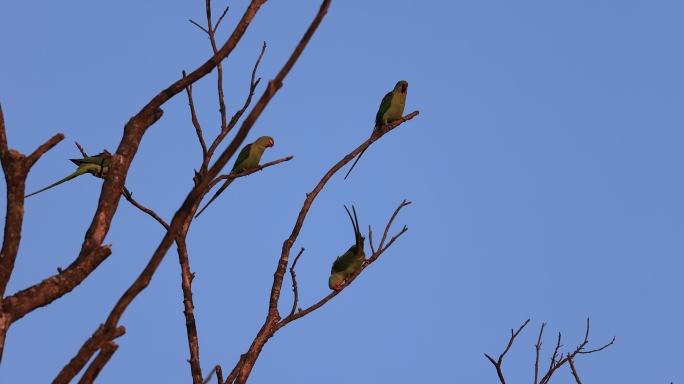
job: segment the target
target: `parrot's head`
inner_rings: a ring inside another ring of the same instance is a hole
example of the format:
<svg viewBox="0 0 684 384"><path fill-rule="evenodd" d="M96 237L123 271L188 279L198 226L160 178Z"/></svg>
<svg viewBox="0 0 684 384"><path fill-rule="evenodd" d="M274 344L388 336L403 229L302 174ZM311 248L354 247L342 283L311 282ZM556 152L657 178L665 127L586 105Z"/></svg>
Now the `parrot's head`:
<svg viewBox="0 0 684 384"><path fill-rule="evenodd" d="M400 80L402 81L398 81L394 89L395 92L399 92L406 95L408 87L408 82L404 80Z"/></svg>
<svg viewBox="0 0 684 384"><path fill-rule="evenodd" d="M268 136L262 136L257 139L254 143L258 146L265 148L272 147L274 146L274 140L272 137Z"/></svg>
<svg viewBox="0 0 684 384"><path fill-rule="evenodd" d="M344 276L340 273L331 274L331 275L329 279L329 288L336 291L340 290L341 286L344 281Z"/></svg>

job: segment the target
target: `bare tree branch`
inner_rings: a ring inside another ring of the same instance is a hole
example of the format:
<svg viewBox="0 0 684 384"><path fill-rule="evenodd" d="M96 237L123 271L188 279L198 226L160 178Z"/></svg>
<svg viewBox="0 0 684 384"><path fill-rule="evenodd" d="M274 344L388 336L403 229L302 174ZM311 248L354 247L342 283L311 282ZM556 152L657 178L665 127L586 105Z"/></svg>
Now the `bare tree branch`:
<svg viewBox="0 0 684 384"><path fill-rule="evenodd" d="M104 367L109 361L118 348L118 345L112 341L109 341L102 347L99 353L90 365L86 370L84 374L81 378L78 383L81 384L88 384L93 383L96 378Z"/></svg>
<svg viewBox="0 0 684 384"><path fill-rule="evenodd" d="M140 210L150 216L158 222L167 230L169 229L169 225L157 214L152 210L144 206L137 201L132 197L133 193L124 186L123 189L123 194L126 199L133 205Z"/></svg>
<svg viewBox="0 0 684 384"><path fill-rule="evenodd" d="M209 34L209 31L204 27L198 23L191 19L188 19L188 21L194 25L207 34Z"/></svg>
<svg viewBox="0 0 684 384"><path fill-rule="evenodd" d="M500 354L498 359L494 360L492 357L485 353L485 357L495 366L499 380L500 380L501 384L506 384L505 378L502 371L502 367L503 359L510 349L515 339L523 329L530 321L528 318L519 328L516 332L511 328L511 336L507 345L504 351Z"/></svg>
<svg viewBox="0 0 684 384"><path fill-rule="evenodd" d="M87 232L78 257L62 273L52 276L33 286L23 290L7 298L3 304L4 312L9 313L13 322L35 309L48 304L72 290L91 274L107 256L102 253L102 243L108 231L117 208L128 170L136 153L142 138L148 128L162 116L161 106L171 98L212 71L218 63L230 54L240 40L259 9L267 0L252 0L232 34L218 52L195 70L166 88L150 100L125 126L123 136L111 163L111 167L103 185L97 209ZM228 158L236 150L232 149L226 152ZM243 138L236 141L235 147L242 142ZM65 280L64 275L70 277Z"/></svg>
<svg viewBox="0 0 684 384"><path fill-rule="evenodd" d="M231 181L237 178L246 176L260 171L266 168L285 162L292 160L295 157L291 155L269 162L265 163L253 168L244 170L240 172L220 175L213 179L209 184L210 189L217 185L221 180Z"/></svg>
<svg viewBox="0 0 684 384"><path fill-rule="evenodd" d="M568 359L568 361L571 371L576 382L576 384L582 384L581 380L576 369L574 365L574 362L572 358Z"/></svg>
<svg viewBox="0 0 684 384"><path fill-rule="evenodd" d="M195 318L194 315L194 305L192 297L192 282L194 275L190 269L189 258L185 239L187 232L185 231L176 238L177 248L182 274L182 286L184 310L189 350L190 350L190 359L191 373L194 384L202 384L202 376L200 364L199 349L199 343Z"/></svg>
<svg viewBox="0 0 684 384"><path fill-rule="evenodd" d="M74 142L76 146L84 158L89 156L87 154L81 145L76 141Z"/></svg>
<svg viewBox="0 0 684 384"><path fill-rule="evenodd" d="M539 335L537 341L535 345L535 355L534 378L534 384L538 384L539 361L539 358L542 345L542 337L543 333L546 323L542 323L540 329Z"/></svg>
<svg viewBox="0 0 684 384"><path fill-rule="evenodd" d="M6 289L12 274L20 245L24 214L24 206L26 179L30 170L40 157L65 138L61 132L55 135L42 144L28 156L23 155L19 151L9 148L3 112L0 105L0 159L6 183L6 212L2 246L0 250L0 362L2 358L6 335L11 324L15 319L14 314L9 311L7 306L12 303L4 297Z"/></svg>
<svg viewBox="0 0 684 384"><path fill-rule="evenodd" d="M298 288L296 278L295 268L298 261L305 249L303 246L295 258L293 263L289 270L291 276L293 291L293 302L291 310L289 316L292 316L295 312L297 308L299 298L298 293Z"/></svg>
<svg viewBox="0 0 684 384"><path fill-rule="evenodd" d="M229 6L227 5L219 18L216 23L214 27L214 31L216 31L218 28L225 15L226 15L229 9Z"/></svg>
<svg viewBox="0 0 684 384"><path fill-rule="evenodd" d="M608 343L598 348L590 350L585 350L586 345L589 343L589 319L587 319L586 326L586 330L584 339L576 349L571 352L564 354L561 350L562 346L561 342L562 336L559 331L554 351L551 356L549 367L547 371L538 382L539 372L539 357L542 344L542 337L546 323L542 323L535 347L534 384L548 384L556 371L567 362L577 384L582 384L574 364L576 356L583 354L589 354L601 351L614 343L615 337ZM529 318L516 332L511 331L511 337L506 348L496 361L486 353L485 356L495 367L501 384L505 384L505 379L501 367L504 357L511 347L515 339L522 329L530 322Z"/></svg>
<svg viewBox="0 0 684 384"><path fill-rule="evenodd" d="M188 100L189 107L191 114L191 120L194 127L202 150L203 158L207 156L207 147L203 136L203 132L197 116L192 93L192 84L189 84L186 88L186 92ZM183 78L186 76L186 72L182 71Z"/></svg>
<svg viewBox="0 0 684 384"><path fill-rule="evenodd" d="M209 180L213 180L244 140L247 134L257 119L280 87L276 86L269 86L242 124L236 136L207 172L206 177L192 189L174 216L165 235L145 268L117 303L111 312L105 324L105 328L113 328L127 307L140 292L147 287L153 275L181 228L188 226L200 200L208 190ZM289 69L284 72L285 66L269 84L281 84ZM96 352L97 348L85 350L78 351L87 355L86 361ZM73 367L68 365L64 369L71 371L75 369L79 370L83 367ZM308 39L299 45L307 44Z"/></svg>
<svg viewBox="0 0 684 384"><path fill-rule="evenodd" d="M91 338L86 341L77 354L62 370L57 377L53 380L53 384L68 384L89 360L94 352L89 354L86 352L91 350L96 351L106 345L113 340L121 336L125 333L125 329L122 325L111 331L106 330L102 323Z"/></svg>

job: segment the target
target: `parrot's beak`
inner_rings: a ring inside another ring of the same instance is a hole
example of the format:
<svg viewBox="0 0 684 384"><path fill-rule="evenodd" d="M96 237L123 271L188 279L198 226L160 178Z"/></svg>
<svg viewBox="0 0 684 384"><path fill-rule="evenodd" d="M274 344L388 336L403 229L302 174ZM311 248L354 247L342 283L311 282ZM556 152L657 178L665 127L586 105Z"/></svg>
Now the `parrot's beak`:
<svg viewBox="0 0 684 384"><path fill-rule="evenodd" d="M274 145L274 140L270 140L268 144L268 147L273 147Z"/></svg>

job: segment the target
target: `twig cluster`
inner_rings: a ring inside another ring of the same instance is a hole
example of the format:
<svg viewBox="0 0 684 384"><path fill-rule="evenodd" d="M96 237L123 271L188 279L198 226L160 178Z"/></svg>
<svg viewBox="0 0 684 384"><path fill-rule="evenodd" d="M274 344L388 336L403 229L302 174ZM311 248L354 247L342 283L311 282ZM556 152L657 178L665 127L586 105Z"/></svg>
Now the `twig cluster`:
<svg viewBox="0 0 684 384"><path fill-rule="evenodd" d="M558 334L555 348L551 356L550 362L546 372L542 374L540 379L540 355L542 344L542 338L546 323L542 323L535 347L534 379L532 384L548 384L554 374L561 367L567 363L577 384L581 384L581 380L575 365L575 359L580 355L596 353L605 349L612 345L615 341L615 337L609 342L597 348L591 349L586 349L589 342L589 338L590 322L588 317L586 323L585 336L582 342L572 351L564 354L561 350L562 345L561 342L562 336L560 332ZM507 345L497 360L485 353L485 357L492 363L496 370L499 380L501 384L506 384L506 380L502 369L503 359L511 348L516 338L529 323L531 319L528 319L515 331L511 328L511 335Z"/></svg>

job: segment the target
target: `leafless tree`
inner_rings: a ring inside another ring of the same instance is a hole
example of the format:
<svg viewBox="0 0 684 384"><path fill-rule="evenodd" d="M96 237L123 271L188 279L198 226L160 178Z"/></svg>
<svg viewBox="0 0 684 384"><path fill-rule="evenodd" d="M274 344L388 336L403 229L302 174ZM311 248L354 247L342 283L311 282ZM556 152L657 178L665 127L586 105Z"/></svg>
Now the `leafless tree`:
<svg viewBox="0 0 684 384"><path fill-rule="evenodd" d="M338 289L305 308L300 307L295 267L304 250L300 249L290 266L290 254L313 202L333 175L360 153L395 128L418 115L417 110L378 130L331 167L306 196L289 237L284 240L274 275L266 319L247 350L239 358L224 380L221 365L216 365L204 381L200 361L200 346L194 314L192 287L193 278L186 238L201 199L215 186L222 181L229 183L258 171L291 160L291 155L239 173L221 174L222 169L243 143L255 122L282 86L283 81L297 61L327 13L331 0L323 0L318 12L288 59L274 78L268 82L262 94L250 109L261 79L256 76L266 48L264 43L252 69L250 85L243 106L229 118L224 98L222 61L231 54L266 0L252 0L232 33L221 45L216 40L216 32L228 11L227 7L216 20L212 15L210 0L205 0L206 22L190 21L208 36L212 54L202 65L187 73L183 70L181 77L151 99L124 125L122 139L110 159L111 166L104 179L97 207L78 254L71 264L57 273L15 293L6 294L6 288L13 271L20 244L24 212L25 183L28 173L40 157L64 139L63 133L56 134L27 156L9 147L3 115L0 107L0 157L7 186L7 211L0 261L0 360L3 353L6 335L12 325L34 310L53 303L76 288L112 254L111 247L103 243L122 197L163 226L166 232L143 270L114 305L104 322L96 326L92 334L55 377L53 383L69 383L83 370L79 383L92 383L119 347L114 341L127 331L119 321L127 308L148 285L171 246L175 244L181 271L181 281L186 329L190 359L190 374L194 384L200 384L216 377L218 383L246 383L265 344L278 330L325 305L355 280L357 276L373 263L407 230L406 225L393 236L389 233L399 211L411 202L403 200L387 221L376 249L370 225L367 234L372 252L364 264ZM202 154L202 161L193 175L194 185L180 205L169 222L135 199L126 184L127 174L143 137L149 128L162 117L164 103L182 92L186 92L191 120ZM211 140L207 140L196 114L192 86L215 69L217 74L217 94L220 116L220 132ZM288 266L295 296L289 313L283 317L278 309L280 295ZM233 137L226 149L217 153L218 147L231 132ZM77 143L79 149L85 157L87 152Z"/></svg>
<svg viewBox="0 0 684 384"><path fill-rule="evenodd" d="M592 349L588 349L590 325L589 317L586 322L585 336L581 343L572 351L564 353L561 350L562 346L561 342L562 336L560 332L558 334L555 348L551 356L550 362L546 371L540 375L540 355L541 351L543 334L546 324L542 322L535 347L534 377L533 384L548 384L557 370L567 363L575 381L578 384L582 384L579 374L575 366L575 359L581 355L587 355L602 351L615 343L615 337L609 342L597 348ZM511 335L507 344L503 352L495 359L486 353L485 356L493 365L496 371L499 380L501 384L506 384L506 380L502 368L504 358L511 348L516 338L529 323L531 319L528 319L516 330L511 329Z"/></svg>

